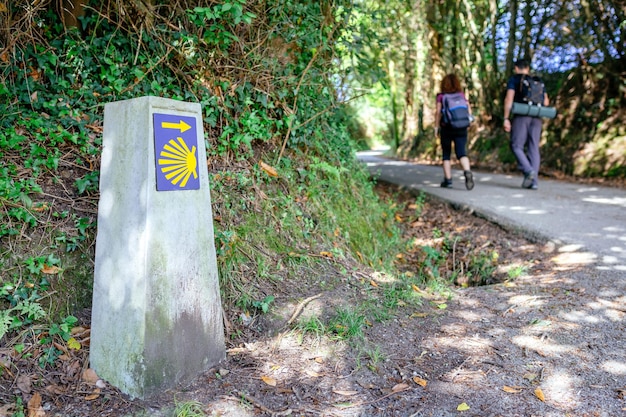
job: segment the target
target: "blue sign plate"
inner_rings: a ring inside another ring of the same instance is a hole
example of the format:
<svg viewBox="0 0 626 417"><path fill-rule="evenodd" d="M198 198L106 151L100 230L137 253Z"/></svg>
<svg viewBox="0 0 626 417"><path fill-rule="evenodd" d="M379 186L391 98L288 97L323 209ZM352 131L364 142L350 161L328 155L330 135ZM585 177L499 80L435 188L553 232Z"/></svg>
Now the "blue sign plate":
<svg viewBox="0 0 626 417"><path fill-rule="evenodd" d="M167 114L153 113L155 149L156 175L156 183L157 191L196 190L200 188L199 174L196 118Z"/></svg>

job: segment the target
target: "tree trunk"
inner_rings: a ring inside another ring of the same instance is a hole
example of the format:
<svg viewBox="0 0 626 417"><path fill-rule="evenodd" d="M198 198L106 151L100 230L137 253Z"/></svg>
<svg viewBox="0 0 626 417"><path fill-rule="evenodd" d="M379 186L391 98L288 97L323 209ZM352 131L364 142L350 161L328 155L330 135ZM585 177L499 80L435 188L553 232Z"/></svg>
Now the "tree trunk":
<svg viewBox="0 0 626 417"><path fill-rule="evenodd" d="M410 152L414 145L414 139L417 135L418 131L418 118L416 102L416 94L418 78L417 75L417 50L415 30L415 22L413 18L409 18L407 27L405 31L405 39L406 47L404 59L404 78L405 86L404 109L402 132L402 145L408 144L407 148Z"/></svg>
<svg viewBox="0 0 626 417"><path fill-rule="evenodd" d="M399 134L398 118L397 99L397 79L395 73L395 64L393 60L390 60L388 66L388 73L390 85L391 111L392 109L392 121L391 132L394 145L395 149L398 150L400 145Z"/></svg>
<svg viewBox="0 0 626 417"><path fill-rule="evenodd" d="M507 50L506 57L506 73L507 77L511 73L513 69L513 65L514 55L516 43L516 29L517 31L516 19L518 11L518 0L510 0L509 10L510 14L509 27L509 33Z"/></svg>
<svg viewBox="0 0 626 417"><path fill-rule="evenodd" d="M491 19L490 18L491 32L491 60L492 58L491 68L487 67L487 69L493 72L493 79L498 80L499 78L498 54L497 45L497 23L499 19L499 10L497 0L489 0L489 8Z"/></svg>

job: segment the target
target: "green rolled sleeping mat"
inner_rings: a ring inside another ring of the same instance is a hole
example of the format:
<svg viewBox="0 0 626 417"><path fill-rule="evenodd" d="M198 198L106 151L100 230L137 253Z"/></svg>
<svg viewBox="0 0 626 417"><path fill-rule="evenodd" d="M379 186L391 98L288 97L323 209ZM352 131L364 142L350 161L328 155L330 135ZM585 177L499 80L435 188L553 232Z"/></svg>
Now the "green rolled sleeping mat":
<svg viewBox="0 0 626 417"><path fill-rule="evenodd" d="M556 108L552 107L544 106L531 105L523 103L513 102L512 113L515 115L536 117L554 119L557 113Z"/></svg>

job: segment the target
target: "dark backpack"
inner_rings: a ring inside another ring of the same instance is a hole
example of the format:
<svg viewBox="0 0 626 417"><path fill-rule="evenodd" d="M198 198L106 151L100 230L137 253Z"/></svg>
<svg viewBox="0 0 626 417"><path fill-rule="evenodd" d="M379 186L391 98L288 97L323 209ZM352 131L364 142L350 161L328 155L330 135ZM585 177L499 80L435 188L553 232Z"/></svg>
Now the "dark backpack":
<svg viewBox="0 0 626 417"><path fill-rule="evenodd" d="M543 106L544 100L545 85L539 77L522 74L520 77L518 90L516 92L514 101L526 104L539 106Z"/></svg>
<svg viewBox="0 0 626 417"><path fill-rule="evenodd" d="M459 92L457 93L443 94L442 101L442 126L446 126L459 129L466 128L470 125L470 116L468 103L463 94Z"/></svg>

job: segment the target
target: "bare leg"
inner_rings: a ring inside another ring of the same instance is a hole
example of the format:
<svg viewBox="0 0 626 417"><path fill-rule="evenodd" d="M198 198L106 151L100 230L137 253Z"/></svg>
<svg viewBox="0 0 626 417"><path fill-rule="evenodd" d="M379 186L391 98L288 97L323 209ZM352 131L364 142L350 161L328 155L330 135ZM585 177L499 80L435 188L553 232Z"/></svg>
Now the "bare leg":
<svg viewBox="0 0 626 417"><path fill-rule="evenodd" d="M444 160L443 163L444 178L446 179L450 179L452 178L451 169L451 161L449 160Z"/></svg>
<svg viewBox="0 0 626 417"><path fill-rule="evenodd" d="M462 167L464 171L470 171L470 165L469 158L466 156L464 156L460 158L460 162ZM445 169L444 167L444 171L445 173Z"/></svg>

